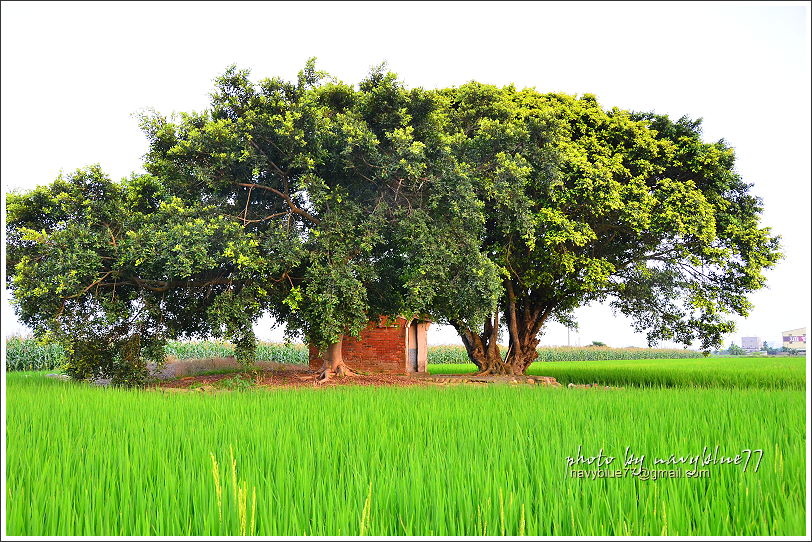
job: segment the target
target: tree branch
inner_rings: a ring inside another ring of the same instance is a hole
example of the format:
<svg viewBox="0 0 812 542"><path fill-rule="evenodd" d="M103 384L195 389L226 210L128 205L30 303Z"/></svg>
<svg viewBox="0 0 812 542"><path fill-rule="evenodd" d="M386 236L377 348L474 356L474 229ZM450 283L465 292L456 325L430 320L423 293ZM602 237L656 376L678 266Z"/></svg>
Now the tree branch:
<svg viewBox="0 0 812 542"><path fill-rule="evenodd" d="M283 199L288 205L292 212L305 218L314 224L320 225L321 221L296 205L292 200L290 196L274 188L268 186L255 183L235 183L236 185L245 187L262 189L275 194Z"/></svg>

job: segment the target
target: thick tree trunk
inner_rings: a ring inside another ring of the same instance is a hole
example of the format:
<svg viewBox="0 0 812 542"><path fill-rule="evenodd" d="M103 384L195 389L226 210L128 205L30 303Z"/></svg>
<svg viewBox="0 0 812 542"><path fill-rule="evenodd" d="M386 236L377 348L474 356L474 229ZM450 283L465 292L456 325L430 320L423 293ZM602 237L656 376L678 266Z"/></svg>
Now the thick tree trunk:
<svg viewBox="0 0 812 542"><path fill-rule="evenodd" d="M513 375L522 373L521 368L503 359L499 350L498 342L499 322L499 313L497 312L485 321L483 334L477 333L458 323L451 322L459 333L466 348L469 358L478 368L477 375Z"/></svg>
<svg viewBox="0 0 812 542"><path fill-rule="evenodd" d="M460 322L450 321L459 333L468 353L469 358L478 368L477 375L521 375L526 373L527 369L538 357L537 347L540 342L538 338L541 328L556 305L557 300L541 295L537 292L518 291L518 286L508 279L505 283L506 297L501 306L504 310L504 318L509 337L508 350L504 358L500 354L498 346L499 316L498 311L486 320L481 334L472 330Z"/></svg>
<svg viewBox="0 0 812 542"><path fill-rule="evenodd" d="M509 336L509 348L505 363L518 370L517 374L524 374L528 368L538 357L537 347L539 343L539 333L544 323L547 319L554 305L550 304L533 303L531 299L525 298L518 301L515 286L511 280L505 280L507 299L505 309L505 315Z"/></svg>
<svg viewBox="0 0 812 542"><path fill-rule="evenodd" d="M524 369L509 358L503 360L500 356L496 358L489 358L486 365L481 366L477 375L523 375Z"/></svg>
<svg viewBox="0 0 812 542"><path fill-rule="evenodd" d="M324 382L335 376L341 377L355 375L355 374L343 361L342 349L343 335L338 341L329 345L322 355L323 364L317 377L317 382Z"/></svg>
<svg viewBox="0 0 812 542"><path fill-rule="evenodd" d="M518 341L511 341L510 348L507 356L506 363L515 368L517 374L525 374L528 368L538 357L537 347L540 342L536 335L521 335Z"/></svg>

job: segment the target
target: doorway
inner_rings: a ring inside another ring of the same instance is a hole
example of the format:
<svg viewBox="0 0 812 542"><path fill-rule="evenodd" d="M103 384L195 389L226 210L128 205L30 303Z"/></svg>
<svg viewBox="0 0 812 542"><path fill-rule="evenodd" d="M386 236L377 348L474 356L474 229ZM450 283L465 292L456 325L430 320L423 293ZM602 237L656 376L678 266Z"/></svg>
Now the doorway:
<svg viewBox="0 0 812 542"><path fill-rule="evenodd" d="M418 325L416 320L413 320L407 329L407 359L406 368L407 372L418 372Z"/></svg>

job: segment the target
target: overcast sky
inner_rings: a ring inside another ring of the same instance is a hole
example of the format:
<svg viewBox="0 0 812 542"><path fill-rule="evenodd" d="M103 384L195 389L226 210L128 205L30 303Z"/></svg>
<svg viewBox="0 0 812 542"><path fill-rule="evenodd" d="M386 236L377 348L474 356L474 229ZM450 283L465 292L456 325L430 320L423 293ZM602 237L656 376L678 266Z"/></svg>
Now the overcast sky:
<svg viewBox="0 0 812 542"><path fill-rule="evenodd" d="M254 79L275 76L293 79L309 57L318 57L318 66L347 83L357 83L372 66L384 61L411 87L448 87L472 80L578 94L595 93L603 106L704 118L705 140L724 139L737 150L737 170L764 202L763 223L782 236L786 257L768 276L768 289L751 296L756 308L748 319L737 318L738 329L727 341L751 334L779 344L781 331L810 324L810 10L807 2L783 3L588 3L584 2L318 3L203 2L197 3L90 3L2 2L2 159L0 171L4 193L51 182L59 174L96 162L116 180L138 170L148 145L132 114L149 107L164 113L206 109L213 79L232 63L251 69ZM602 341L614 346L645 345L645 337L632 331L627 320L598 305L578 310L579 332L569 335L571 344ZM567 329L553 324L547 326L541 344L568 344ZM5 335L23 332L4 296L2 326ZM453 330L434 327L429 336L431 344L459 342ZM278 339L282 334L263 321L257 330L261 339Z"/></svg>

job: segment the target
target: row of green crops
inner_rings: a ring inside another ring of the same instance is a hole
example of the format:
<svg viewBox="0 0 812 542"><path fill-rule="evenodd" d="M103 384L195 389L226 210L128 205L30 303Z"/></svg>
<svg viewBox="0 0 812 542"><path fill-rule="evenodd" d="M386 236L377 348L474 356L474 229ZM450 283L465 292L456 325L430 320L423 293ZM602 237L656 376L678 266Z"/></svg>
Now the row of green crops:
<svg viewBox="0 0 812 542"><path fill-rule="evenodd" d="M555 377L562 384L596 384L616 386L661 387L720 387L743 388L784 389L805 390L806 372L805 358L796 357L743 358L707 358L695 359L584 361L553 363L534 363L528 369L527 374ZM454 364L428 366L430 374L463 374L476 372L476 366L472 364Z"/></svg>
<svg viewBox="0 0 812 542"><path fill-rule="evenodd" d="M65 355L64 350L57 344L43 344L31 339L9 338L6 342L6 355L5 359L6 369L10 371L29 371L54 370L64 363Z"/></svg>
<svg viewBox="0 0 812 542"><path fill-rule="evenodd" d="M181 394L104 388L43 378L41 374L12 373L7 376L6 526L8 535L53 536L371 535L441 536L446 535L683 535L687 536L804 535L805 524L805 394L798 390L666 388L607 390L504 386L391 388L343 387L338 388ZM614 455L613 468L621 468L627 450L645 458L645 468L682 473L679 478L642 476L576 478L572 470L600 471L594 466L567 467L567 458ZM688 465L654 466L654 458L712 454L731 458L746 449L764 451L759 465L710 464L702 477L687 478Z"/></svg>
<svg viewBox="0 0 812 542"><path fill-rule="evenodd" d="M592 360L697 358L703 356L698 351L685 350L630 348L578 347L539 348L539 361L569 361ZM60 346L52 344L44 345L32 339L11 338L6 341L7 354L6 363L7 370L56 370L64 359L64 353ZM181 359L192 359L225 357L233 355L234 347L231 343L212 341L188 342L171 341L166 345L166 355ZM260 343L256 351L257 361L271 361L279 363L308 364L308 350L304 344ZM464 364L471 363L463 346L430 346L428 350L428 364Z"/></svg>
<svg viewBox="0 0 812 542"><path fill-rule="evenodd" d="M568 361L617 360L654 359L682 359L703 357L702 353L694 350L678 349L593 347L542 347L537 350L539 355L537 359L541 362ZM444 345L428 347L428 364L469 364L470 360L464 347L455 345ZM501 349L503 357L505 353L504 345Z"/></svg>
<svg viewBox="0 0 812 542"><path fill-rule="evenodd" d="M180 342L174 341L169 343L166 348L167 355L180 359L196 359L233 356L234 348L231 343L209 341L199 342ZM257 345L256 356L256 361L271 361L279 363L302 364L308 364L308 350L306 345L293 343L268 343L262 342Z"/></svg>
<svg viewBox="0 0 812 542"><path fill-rule="evenodd" d="M6 342L6 369L12 371L56 370L65 362L65 351L57 344L43 344L33 339L8 338ZM193 342L171 341L165 348L167 355L179 359L192 359L226 357L234 355L234 346L228 343L211 341ZM256 353L257 361L270 361L279 363L308 364L308 351L306 346L301 344L259 343Z"/></svg>

